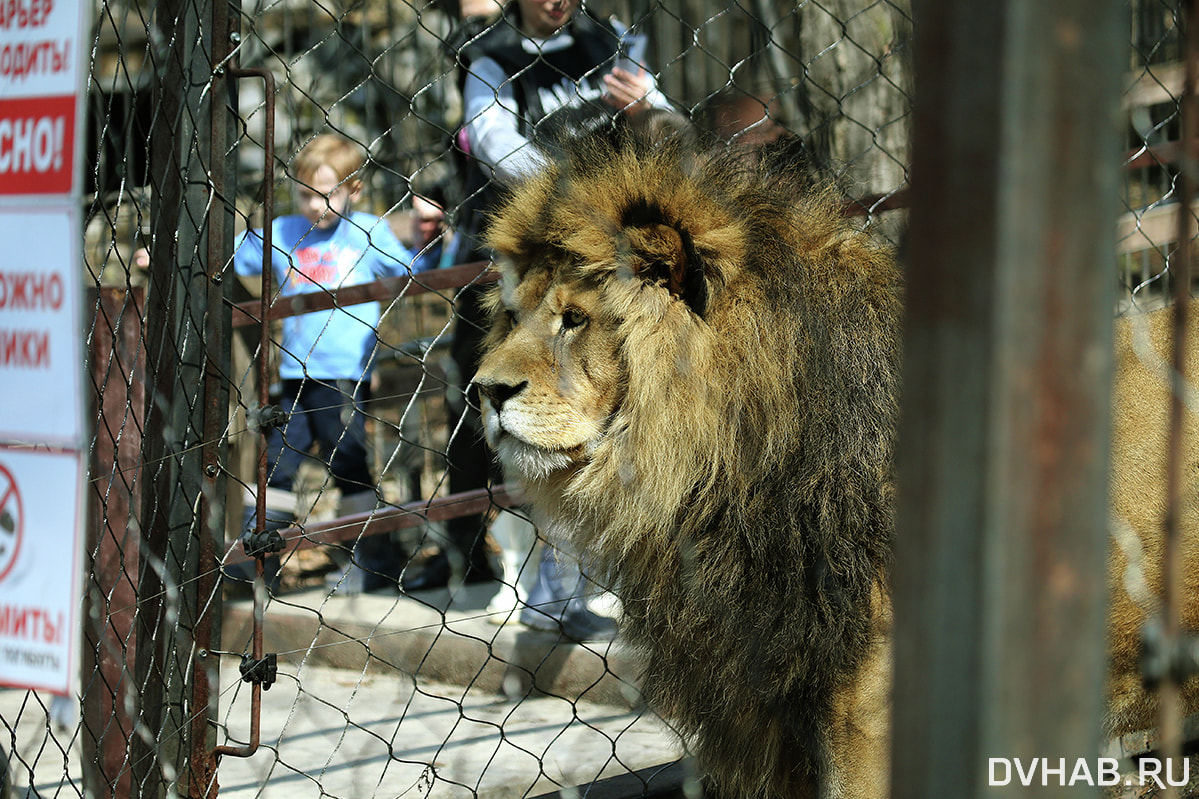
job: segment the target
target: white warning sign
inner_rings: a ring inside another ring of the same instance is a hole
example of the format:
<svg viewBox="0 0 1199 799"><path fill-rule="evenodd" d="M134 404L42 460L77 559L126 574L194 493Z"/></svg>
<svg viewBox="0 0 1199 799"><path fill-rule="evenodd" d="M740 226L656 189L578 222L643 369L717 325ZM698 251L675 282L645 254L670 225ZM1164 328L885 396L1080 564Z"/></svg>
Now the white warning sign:
<svg viewBox="0 0 1199 799"><path fill-rule="evenodd" d="M82 595L83 503L88 438L85 411L83 300L81 155L83 102L87 73L87 35L93 6L80 0L0 0L0 235L12 244L0 259L0 453L0 684L70 694L76 689Z"/></svg>
<svg viewBox="0 0 1199 799"><path fill-rule="evenodd" d="M78 260L78 224L73 210L49 208L16 212L0 207L0 237L12 241L38 241L39 257L30 259L17 248L0 257L0 384L12 388L0 393L0 442L23 443L48 443L66 447L78 447L82 439L83 355L79 319L81 312L81 267Z"/></svg>
<svg viewBox="0 0 1199 799"><path fill-rule="evenodd" d="M70 195L78 190L79 179L75 156L83 72L81 60L84 19L88 17L80 0L0 0L0 196Z"/></svg>
<svg viewBox="0 0 1199 799"><path fill-rule="evenodd" d="M72 692L78 652L79 607L76 587L80 581L79 563L82 499L76 488L82 481L80 459L75 454L0 449L0 645L0 685L26 687L66 694Z"/></svg>

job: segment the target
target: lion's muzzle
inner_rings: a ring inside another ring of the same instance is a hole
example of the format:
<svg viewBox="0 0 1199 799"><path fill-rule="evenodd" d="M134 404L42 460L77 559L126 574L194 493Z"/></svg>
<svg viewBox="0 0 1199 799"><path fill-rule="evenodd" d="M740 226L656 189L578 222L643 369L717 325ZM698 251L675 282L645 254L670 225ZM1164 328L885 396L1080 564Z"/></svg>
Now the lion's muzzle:
<svg viewBox="0 0 1199 799"><path fill-rule="evenodd" d="M505 433L502 418L503 404L529 386L527 381L509 383L476 375L475 381L480 393L481 404L480 408L486 440L491 447L498 452L500 439Z"/></svg>
<svg viewBox="0 0 1199 799"><path fill-rule="evenodd" d="M573 441L571 433L578 435L577 428L581 426L576 414L561 402L545 402L547 398L531 388L528 381L502 381L484 377L475 379L481 394L481 413L485 437L488 444L497 455L509 476L530 480L543 479L574 464L586 450L587 436L580 442Z"/></svg>

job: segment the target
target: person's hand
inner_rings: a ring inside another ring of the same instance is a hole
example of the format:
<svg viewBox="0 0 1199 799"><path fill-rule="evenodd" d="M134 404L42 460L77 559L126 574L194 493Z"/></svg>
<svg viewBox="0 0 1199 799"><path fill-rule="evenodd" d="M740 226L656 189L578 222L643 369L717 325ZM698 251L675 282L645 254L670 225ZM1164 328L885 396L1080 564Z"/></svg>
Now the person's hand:
<svg viewBox="0 0 1199 799"><path fill-rule="evenodd" d="M612 71L602 77L607 91L604 96L605 102L627 114L632 115L651 108L647 98L652 85L651 79L643 68L638 67L636 73L616 66Z"/></svg>
<svg viewBox="0 0 1199 799"><path fill-rule="evenodd" d="M134 268L139 269L147 269L150 264L150 257L148 249L144 247L139 247L134 251L132 259Z"/></svg>

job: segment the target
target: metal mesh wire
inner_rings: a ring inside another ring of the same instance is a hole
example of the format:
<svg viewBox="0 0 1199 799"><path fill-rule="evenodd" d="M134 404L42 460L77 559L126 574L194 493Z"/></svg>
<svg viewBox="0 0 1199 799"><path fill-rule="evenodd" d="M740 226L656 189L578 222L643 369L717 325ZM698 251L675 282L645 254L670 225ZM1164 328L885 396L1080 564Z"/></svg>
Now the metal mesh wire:
<svg viewBox="0 0 1199 799"><path fill-rule="evenodd" d="M1180 136L1179 100L1182 94L1183 70L1180 11L1174 4L1143 2L1132 4L1131 24L1133 35L1127 89L1123 99L1128 116L1126 174L1117 239L1120 278L1125 309L1147 310L1161 305L1170 297L1169 259L1176 246L1178 202L1176 192L1177 167L1172 164Z"/></svg>
<svg viewBox="0 0 1199 799"><path fill-rule="evenodd" d="M476 437L453 353L460 289L481 280L476 266L376 284L367 301L380 308L373 378L359 374L370 483L363 492L338 487L320 456L305 459L280 507L289 514L278 578L257 621L240 537L261 492L255 412L280 400L280 350L290 302L274 302L265 348L259 333L261 283L232 270L234 235L295 211L295 153L317 134L337 131L369 154L358 209L381 217L410 246L413 195L443 181L450 190L449 219L456 219L454 135L463 122L450 35L479 4L252 2L222 10L204 3L101 0L96 10L88 104L85 283L93 289L87 324L97 414L90 475L88 616L78 697L57 698L11 689L0 695L0 716L13 786L32 795L158 796L166 788L197 796L534 796L619 775L629 778L627 795L642 795L685 753L664 722L637 702L635 658L614 643L579 643L519 625L518 586L526 593L538 569L538 534L486 464L465 505L449 468L481 453L453 448L454 437ZM740 98L834 166L849 208L898 242L908 162L911 15L907 2L746 0L726 5L616 1L600 8L643 31L659 87L680 113L712 124L728 97ZM1149 305L1164 295L1172 229L1158 224L1173 199L1173 171L1161 153L1176 140L1179 45L1173 4L1134 1L1128 109L1130 146L1117 271L1127 305ZM441 550L454 554L453 519L473 524L498 581L458 584L467 563L452 558L450 587L423 591L388 590L362 593L362 541L381 541L405 575L415 575ZM242 679L255 660L256 628L262 651L278 656L274 683ZM310 300L337 314L355 314L361 300L314 288ZM617 607L609 592L585 582L599 610ZM277 90L272 109L265 82L235 70L267 71Z"/></svg>

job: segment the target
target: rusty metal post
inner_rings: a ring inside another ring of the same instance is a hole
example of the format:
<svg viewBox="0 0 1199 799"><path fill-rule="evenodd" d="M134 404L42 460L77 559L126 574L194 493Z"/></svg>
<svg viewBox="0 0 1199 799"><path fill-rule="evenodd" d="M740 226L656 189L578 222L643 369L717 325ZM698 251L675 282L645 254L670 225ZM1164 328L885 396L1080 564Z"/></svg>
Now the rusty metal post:
<svg viewBox="0 0 1199 799"><path fill-rule="evenodd" d="M203 243L205 256L202 268L206 276L204 300L204 398L201 447L202 497L199 507L198 550L192 613L192 649L190 654L191 686L187 788L189 799L205 799L218 796L215 720L219 693L219 659L207 654L219 647L223 596L219 578L218 543L223 550L226 526L227 468L228 447L223 435L229 420L229 392L232 283L225 280L226 267L232 252L235 210L230 187L236 185L234 159L228 144L233 136L235 95L227 70L236 22L231 22L231 12L240 6L218 0L207 7L210 15L209 40L211 86L206 149L201 155L211 188Z"/></svg>
<svg viewBox="0 0 1199 799"><path fill-rule="evenodd" d="M1118 195L1118 101L1124 57L1124 10L1119 0L1008 0L990 3L923 0L914 3L916 71L903 413L898 447L899 493L894 591L896 629L892 795L896 797L1060 795L1059 783L989 785L988 758L1094 759L1100 746L1105 600L1111 319L1114 305L1114 228Z"/></svg>
<svg viewBox="0 0 1199 799"><path fill-rule="evenodd" d="M89 372L92 379L97 422L90 471L88 514L88 579L85 601L83 664L83 712L81 729L85 790L96 799L120 799L131 795L129 749L136 721L128 712L128 700L139 692L134 680L138 605L136 587L139 564L140 536L134 513L141 494L138 463L142 442L144 392L141 343L144 300L142 290L100 289L88 304L97 309L91 340Z"/></svg>

